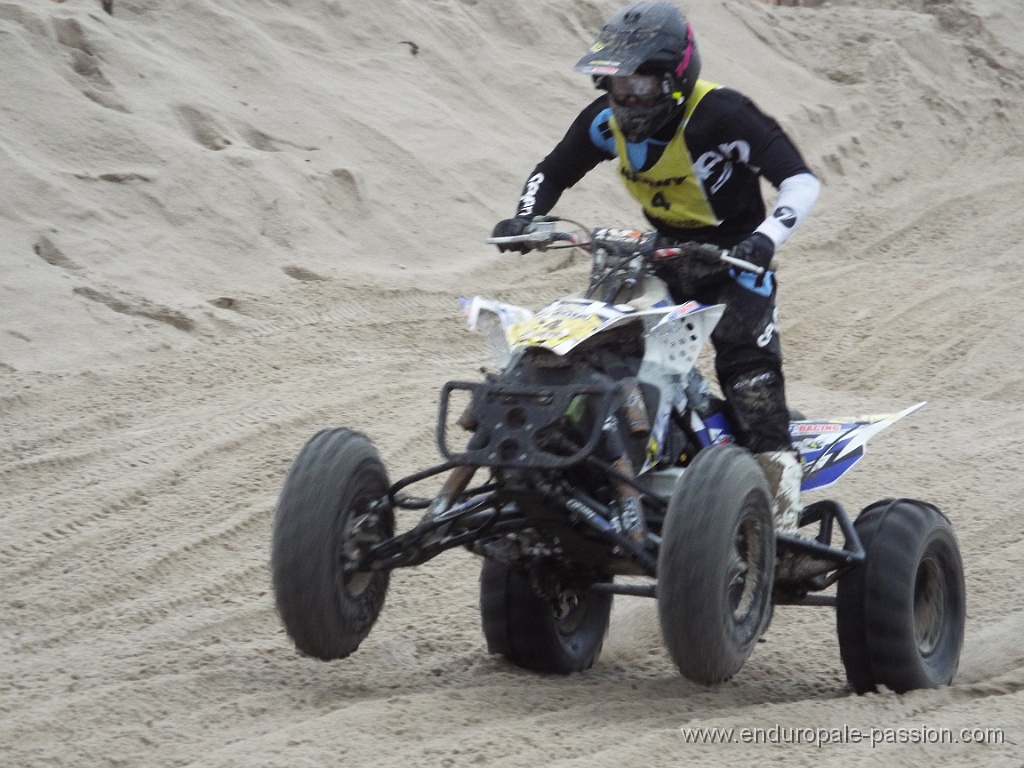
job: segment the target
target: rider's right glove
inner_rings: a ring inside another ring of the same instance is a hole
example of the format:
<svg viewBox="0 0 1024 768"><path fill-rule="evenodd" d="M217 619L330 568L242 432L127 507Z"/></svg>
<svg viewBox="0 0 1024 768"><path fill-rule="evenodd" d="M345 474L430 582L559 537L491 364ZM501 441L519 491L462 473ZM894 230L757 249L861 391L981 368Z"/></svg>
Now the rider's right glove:
<svg viewBox="0 0 1024 768"><path fill-rule="evenodd" d="M495 226L492 232L492 237L512 237L522 235L530 223L530 219L518 218L500 220ZM528 243L506 243L497 245L500 252L512 251L517 251L524 254L532 250L533 246Z"/></svg>
<svg viewBox="0 0 1024 768"><path fill-rule="evenodd" d="M734 248L731 255L735 258L750 262L762 268L765 272L758 276L754 284L756 288L760 288L764 283L767 273L771 268L771 264L775 251L775 244L766 234L755 232Z"/></svg>
<svg viewBox="0 0 1024 768"><path fill-rule="evenodd" d="M775 250L774 242L766 235L756 231L733 249L732 256L752 263L767 270L770 266Z"/></svg>

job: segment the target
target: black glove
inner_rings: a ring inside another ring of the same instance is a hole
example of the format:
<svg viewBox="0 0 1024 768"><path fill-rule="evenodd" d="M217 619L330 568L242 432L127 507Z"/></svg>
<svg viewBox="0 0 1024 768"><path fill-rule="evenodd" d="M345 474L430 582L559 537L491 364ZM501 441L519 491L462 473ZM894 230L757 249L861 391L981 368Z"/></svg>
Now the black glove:
<svg viewBox="0 0 1024 768"><path fill-rule="evenodd" d="M730 255L735 258L748 261L768 271L775 252L774 242L766 235L759 232L755 232L736 246Z"/></svg>
<svg viewBox="0 0 1024 768"><path fill-rule="evenodd" d="M510 237L522 235L530 223L530 219L518 218L512 218L500 221L496 224L492 232L492 237ZM526 253L532 250L533 246L528 243L505 243L496 245L500 252L513 251L517 251L521 253Z"/></svg>

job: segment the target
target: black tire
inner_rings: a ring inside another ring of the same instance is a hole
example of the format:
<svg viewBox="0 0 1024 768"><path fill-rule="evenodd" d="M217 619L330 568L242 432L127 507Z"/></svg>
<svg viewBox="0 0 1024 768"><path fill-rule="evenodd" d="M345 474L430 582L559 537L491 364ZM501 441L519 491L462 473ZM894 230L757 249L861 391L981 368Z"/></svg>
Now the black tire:
<svg viewBox="0 0 1024 768"><path fill-rule="evenodd" d="M837 586L837 601L836 616L840 655L849 683L858 694L875 690L874 678L866 642L864 608L864 582L865 568L857 567L842 575ZM879 502L864 509L854 522L854 527L866 552L872 552L874 537L878 527L878 519L887 507L887 502Z"/></svg>
<svg viewBox="0 0 1024 768"><path fill-rule="evenodd" d="M731 678L744 664L770 620L776 546L768 483L752 454L736 446L728 445L703 449L685 471L669 502L658 560L658 610L663 639L671 657L685 678L704 684L715 684Z"/></svg>
<svg viewBox="0 0 1024 768"><path fill-rule="evenodd" d="M885 500L865 509L854 524L867 553L864 563L840 577L837 589L837 629L841 657L851 686L859 694L875 691L880 685L899 693L951 684L958 668L966 616L966 592L962 560L951 523L936 507L912 499Z"/></svg>
<svg viewBox="0 0 1024 768"><path fill-rule="evenodd" d="M387 474L375 448L364 435L340 428L320 431L304 445L290 469L280 495L274 519L271 558L272 577L277 608L285 628L300 652L324 660L341 659L353 653L367 636L382 609L391 573L382 571L345 576L342 571L353 525L361 519L370 524L360 532L362 539L381 540L393 536L394 521L391 509L377 510L372 518L365 520L371 502L385 495L389 486Z"/></svg>
<svg viewBox="0 0 1024 768"><path fill-rule="evenodd" d="M612 602L612 594L585 590L568 593L563 596L573 604L562 617L556 615L556 604L537 595L524 573L497 561L484 560L481 571L481 614L483 630L489 653L502 655L518 666L538 672L567 674L591 668L599 656L608 627Z"/></svg>

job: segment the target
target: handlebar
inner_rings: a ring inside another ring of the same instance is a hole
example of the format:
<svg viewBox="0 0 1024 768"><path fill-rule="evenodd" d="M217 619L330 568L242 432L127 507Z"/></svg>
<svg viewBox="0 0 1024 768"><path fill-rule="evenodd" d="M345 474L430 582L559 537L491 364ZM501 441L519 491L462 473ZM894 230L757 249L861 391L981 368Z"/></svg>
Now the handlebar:
<svg viewBox="0 0 1024 768"><path fill-rule="evenodd" d="M574 233L557 230L555 225L562 221L568 221L556 217L538 216L527 227L523 234L515 236L490 237L485 240L490 244L514 244L521 243L535 246L539 250L545 250L550 245L557 242L565 242L567 247L585 246L590 241L583 241Z"/></svg>
<svg viewBox="0 0 1024 768"><path fill-rule="evenodd" d="M579 238L571 233L563 232L531 232L516 236L488 237L485 241L490 244L505 244L526 243L545 247L553 242L562 241L567 241L573 246L583 245Z"/></svg>
<svg viewBox="0 0 1024 768"><path fill-rule="evenodd" d="M680 257L690 257L710 261L716 260L746 272L762 276L767 270L751 262L734 257L729 250L705 243L687 242L668 247L654 248L657 238L655 233L643 233L605 229L588 229L589 239L584 239L574 233L560 230L555 226L560 222L566 222L587 229L576 222L556 217L543 216L535 218L521 235L486 238L487 243L496 245L525 244L542 251L550 247L581 247L589 250L595 245L605 244L597 236L602 233L622 233L622 240L615 240L615 246L629 247L628 258L645 257L654 263L663 262Z"/></svg>
<svg viewBox="0 0 1024 768"><path fill-rule="evenodd" d="M730 251L706 244L688 243L683 246L659 249L653 252L653 260L662 261L681 256L691 255L697 252L712 253L712 258L716 258L720 261L741 270L759 275L764 274L765 269L748 261L732 256ZM686 246L697 246L696 248Z"/></svg>

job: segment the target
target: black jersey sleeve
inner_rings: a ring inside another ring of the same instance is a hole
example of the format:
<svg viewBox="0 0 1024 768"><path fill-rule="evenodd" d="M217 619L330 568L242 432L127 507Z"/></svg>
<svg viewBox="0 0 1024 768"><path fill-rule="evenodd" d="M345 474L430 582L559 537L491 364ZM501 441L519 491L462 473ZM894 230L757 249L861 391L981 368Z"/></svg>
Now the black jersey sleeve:
<svg viewBox="0 0 1024 768"><path fill-rule="evenodd" d="M608 108L608 97L603 94L583 110L572 123L564 136L554 148L534 169L524 185L515 217L526 218L546 214L551 211L564 191L577 183L590 171L603 161L613 159L614 155L595 142L595 137L608 128L602 126L602 116Z"/></svg>
<svg viewBox="0 0 1024 768"><path fill-rule="evenodd" d="M714 102L716 121L716 133L727 141L743 141L749 146L749 158L747 162L751 169L772 183L776 188L787 178L802 173L812 173L797 148L775 119L765 114L747 97L729 88L718 88L708 96Z"/></svg>

